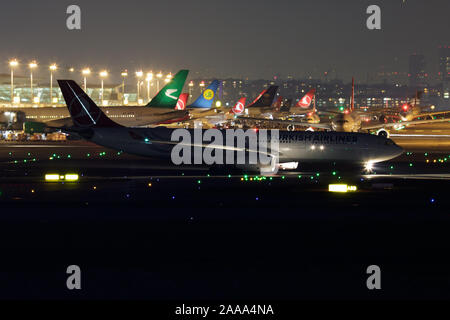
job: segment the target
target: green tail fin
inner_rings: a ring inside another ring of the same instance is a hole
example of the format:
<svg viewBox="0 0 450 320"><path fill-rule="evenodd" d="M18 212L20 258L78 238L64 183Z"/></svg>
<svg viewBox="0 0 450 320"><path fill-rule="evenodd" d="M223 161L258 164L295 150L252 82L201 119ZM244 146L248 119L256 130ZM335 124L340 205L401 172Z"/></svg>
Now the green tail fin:
<svg viewBox="0 0 450 320"><path fill-rule="evenodd" d="M163 108L174 109L181 93L188 74L190 70L180 70L169 83L162 88L158 93L145 107L154 107Z"/></svg>

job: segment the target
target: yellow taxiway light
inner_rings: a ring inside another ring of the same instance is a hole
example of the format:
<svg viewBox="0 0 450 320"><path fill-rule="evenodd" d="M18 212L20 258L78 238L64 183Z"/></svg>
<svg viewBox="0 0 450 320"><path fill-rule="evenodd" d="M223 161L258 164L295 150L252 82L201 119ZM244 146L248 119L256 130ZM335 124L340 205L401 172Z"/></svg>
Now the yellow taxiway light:
<svg viewBox="0 0 450 320"><path fill-rule="evenodd" d="M351 191L357 191L357 187L355 186L350 186L346 184L330 184L329 187L329 192L338 192L345 193Z"/></svg>
<svg viewBox="0 0 450 320"><path fill-rule="evenodd" d="M46 174L45 176L45 180L50 182L61 181L73 182L79 180L79 175L74 173L70 173L63 175L64 174L59 175L61 174L50 173L52 174Z"/></svg>
<svg viewBox="0 0 450 320"><path fill-rule="evenodd" d="M59 181L60 176L58 175L60 174L46 174L45 176L45 180L48 181Z"/></svg>
<svg viewBox="0 0 450 320"><path fill-rule="evenodd" d="M65 177L65 181L78 181L79 179L79 175L77 174L66 174Z"/></svg>

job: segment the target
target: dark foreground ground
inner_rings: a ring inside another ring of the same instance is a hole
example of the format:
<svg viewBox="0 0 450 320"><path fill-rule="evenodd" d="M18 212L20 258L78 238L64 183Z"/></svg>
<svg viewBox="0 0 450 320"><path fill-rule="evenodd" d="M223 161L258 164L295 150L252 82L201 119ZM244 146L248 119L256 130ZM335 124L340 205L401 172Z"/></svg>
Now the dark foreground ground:
<svg viewBox="0 0 450 320"><path fill-rule="evenodd" d="M213 300L271 301L307 299L450 299L450 206L449 187L450 169L447 151L413 153L377 166L374 175L369 176L335 167L313 170L307 167L262 180L254 175L238 175L234 172L212 175L205 169L173 169L157 161L133 157L83 143L74 143L64 146L1 146L0 213L0 298L41 299L111 298L192 301L198 299ZM77 264L82 269L82 290L73 292L66 288L66 267ZM381 269L381 291L369 291L366 286L368 265L378 265ZM45 173L73 173L80 173L80 181L73 183L50 183L43 180ZM328 183L343 182L358 186L357 192L341 194L328 193Z"/></svg>

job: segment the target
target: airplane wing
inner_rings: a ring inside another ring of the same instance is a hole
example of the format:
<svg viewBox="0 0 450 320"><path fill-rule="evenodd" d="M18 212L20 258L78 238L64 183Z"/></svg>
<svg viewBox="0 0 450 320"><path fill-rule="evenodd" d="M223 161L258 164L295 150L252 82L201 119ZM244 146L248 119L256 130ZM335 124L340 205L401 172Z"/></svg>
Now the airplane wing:
<svg viewBox="0 0 450 320"><path fill-rule="evenodd" d="M448 119L442 119L424 120L420 120L406 121L390 123L381 124L371 125L364 126L364 124L362 124L361 129L364 130L371 130L385 128L393 127L397 127L413 125L423 124L441 122L450 121L450 119L446 118Z"/></svg>
<svg viewBox="0 0 450 320"><path fill-rule="evenodd" d="M304 122L287 120L273 119L258 118L250 117L238 117L238 119L244 120L261 121L265 121L269 122L282 124L286 125L290 125L308 127L330 130L332 129L330 125L328 124L319 123L317 124Z"/></svg>
<svg viewBox="0 0 450 320"><path fill-rule="evenodd" d="M416 116L414 117L416 118L420 117L433 116L437 115L446 114L450 113L450 110L448 110L444 111L432 112L427 113L423 113L419 114Z"/></svg>

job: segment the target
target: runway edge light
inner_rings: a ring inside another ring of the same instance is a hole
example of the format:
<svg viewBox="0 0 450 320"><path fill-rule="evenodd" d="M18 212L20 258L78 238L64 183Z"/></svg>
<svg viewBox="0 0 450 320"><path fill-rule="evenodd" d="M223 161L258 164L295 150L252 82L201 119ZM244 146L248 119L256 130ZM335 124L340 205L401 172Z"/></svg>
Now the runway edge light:
<svg viewBox="0 0 450 320"><path fill-rule="evenodd" d="M350 186L346 184L330 184L329 187L329 192L338 192L345 193L351 191L356 191L358 187L354 186Z"/></svg>
<svg viewBox="0 0 450 320"><path fill-rule="evenodd" d="M65 177L65 181L78 181L79 177L79 175L78 174L74 174L70 173L71 174L66 174Z"/></svg>
<svg viewBox="0 0 450 320"><path fill-rule="evenodd" d="M46 174L45 176L45 180L48 181L59 181L60 176L58 175L60 174Z"/></svg>
<svg viewBox="0 0 450 320"><path fill-rule="evenodd" d="M45 181L53 182L57 181L61 181L74 182L79 180L79 175L75 173L60 174L52 173L50 174L45 174Z"/></svg>

